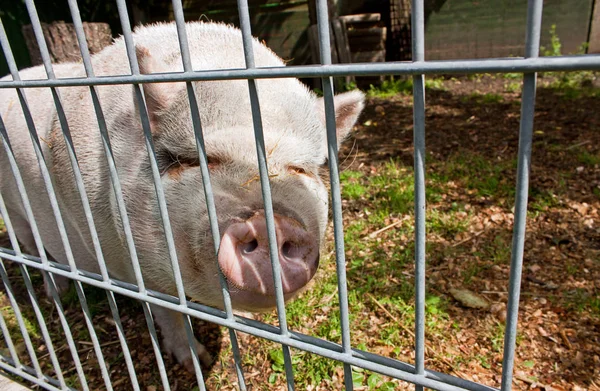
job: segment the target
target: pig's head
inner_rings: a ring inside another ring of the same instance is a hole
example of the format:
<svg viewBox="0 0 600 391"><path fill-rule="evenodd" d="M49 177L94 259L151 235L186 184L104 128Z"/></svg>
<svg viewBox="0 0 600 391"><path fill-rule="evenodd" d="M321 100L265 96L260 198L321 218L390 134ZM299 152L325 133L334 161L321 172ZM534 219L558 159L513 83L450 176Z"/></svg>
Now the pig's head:
<svg viewBox="0 0 600 391"><path fill-rule="evenodd" d="M264 310L275 306L275 293L263 199L259 177L256 148L247 81L200 82L195 85L220 233L220 250L215 255L190 110L185 84L149 84L144 89L161 174L186 291L191 297L208 305L222 306L222 297L218 275L219 268L227 280L234 308L251 311ZM302 290L315 275L319 262L319 254L327 223L328 211L328 191L318 172L326 165L328 154L323 99L316 96L295 79L257 80L274 217L277 251L281 268L281 277L285 300L289 299ZM338 145L344 140L354 125L363 107L364 94L355 91L335 96L334 102ZM152 61L143 62L143 55L140 70L149 73L158 65Z"/></svg>

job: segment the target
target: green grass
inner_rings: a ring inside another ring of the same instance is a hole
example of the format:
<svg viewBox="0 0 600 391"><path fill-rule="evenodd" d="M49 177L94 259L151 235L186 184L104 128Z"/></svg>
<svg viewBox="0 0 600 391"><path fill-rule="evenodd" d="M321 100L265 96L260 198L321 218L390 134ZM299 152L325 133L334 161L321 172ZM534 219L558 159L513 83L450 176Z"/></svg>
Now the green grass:
<svg viewBox="0 0 600 391"><path fill-rule="evenodd" d="M407 78L397 78L391 77L390 79L386 79L380 85L371 85L367 93L368 96L373 97L385 98L395 96L401 94L408 95L412 94L413 88L413 79L409 77ZM425 90L445 91L444 79L440 78L429 78L425 77Z"/></svg>
<svg viewBox="0 0 600 391"><path fill-rule="evenodd" d="M521 73L514 73L511 72L507 73L502 73L500 74L503 78L511 80L521 79L523 78L523 74Z"/></svg>
<svg viewBox="0 0 600 391"><path fill-rule="evenodd" d="M592 315L596 317L600 317L600 298L597 294L589 292L581 288L576 289L563 292L563 297L568 304L569 307L580 312L589 311ZM567 270L567 273L571 274L570 271Z"/></svg>
<svg viewBox="0 0 600 391"><path fill-rule="evenodd" d="M578 155L577 157L579 162L585 165L587 165L593 167L597 165L600 165L600 154L598 153L591 153L585 150L582 150Z"/></svg>
<svg viewBox="0 0 600 391"><path fill-rule="evenodd" d="M488 158L473 152L463 150L457 152L450 156L446 160L439 162L433 162L435 172L435 179L440 182L447 182L451 180L477 192L480 196L498 199L510 199L514 198L514 185L513 180L507 180L515 174L507 175L507 171L514 171L516 164L516 159L500 161Z"/></svg>
<svg viewBox="0 0 600 391"><path fill-rule="evenodd" d="M506 84L505 85L505 91L511 93L515 93L521 91L522 83L520 82L512 81L514 82L509 82Z"/></svg>
<svg viewBox="0 0 600 391"><path fill-rule="evenodd" d="M541 78L549 77L549 82L545 83L547 87L553 89L557 94L561 95L567 99L577 99L583 97L591 97L600 98L600 88L593 87L593 81L599 77L598 72L592 71L577 71L573 72L549 72L540 74ZM549 47L541 47L541 52L543 56L559 56L563 55L561 42L556 32L556 25L552 25L550 31L551 42ZM586 47L585 42L580 48L578 54L584 54Z"/></svg>
<svg viewBox="0 0 600 391"><path fill-rule="evenodd" d="M538 216L542 213L546 212L550 209L561 205L560 198L554 191L550 190L540 190L534 187L530 189L530 200L528 207L528 216L534 218ZM560 191L564 189L556 189Z"/></svg>
<svg viewBox="0 0 600 391"><path fill-rule="evenodd" d="M436 233L444 237L452 238L459 233L464 232L468 229L469 222L468 218L459 215L452 211L444 212L434 209L427 214L427 218L426 225L428 232Z"/></svg>
<svg viewBox="0 0 600 391"><path fill-rule="evenodd" d="M342 189L342 197L348 199L360 199L367 192L366 188L359 183L359 179L362 177L362 173L359 172L346 170L340 174L340 181L345 184Z"/></svg>
<svg viewBox="0 0 600 391"><path fill-rule="evenodd" d="M12 306L6 306L1 308L0 308L8 329L9 333L13 338L13 342L16 344L20 341L22 341L21 332ZM41 334L36 320L30 320L35 318L34 313L28 313L24 308L21 312L25 329L31 338L40 338ZM0 329L0 336L4 337L3 333ZM3 292L1 296L4 296Z"/></svg>
<svg viewBox="0 0 600 391"><path fill-rule="evenodd" d="M505 100L502 95L495 93L487 93L483 94L478 92L474 92L462 98L465 103L470 102L475 102L479 104L494 104L501 103Z"/></svg>

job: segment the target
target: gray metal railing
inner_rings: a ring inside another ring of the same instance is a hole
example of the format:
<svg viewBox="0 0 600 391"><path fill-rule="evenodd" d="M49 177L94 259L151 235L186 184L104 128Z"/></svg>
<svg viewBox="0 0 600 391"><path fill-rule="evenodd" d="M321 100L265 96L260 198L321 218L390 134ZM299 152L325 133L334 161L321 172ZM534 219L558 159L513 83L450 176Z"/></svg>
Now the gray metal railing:
<svg viewBox="0 0 600 391"><path fill-rule="evenodd" d="M53 69L33 0L25 0L47 75L47 80L21 80L4 29L0 22L0 42L14 81L0 82L0 88L16 88L68 261L68 265L57 264L47 257L4 123L0 116L0 136L30 224L39 256L24 255L19 246L4 201L0 194L0 208L13 249L0 248L0 273L33 366L25 365L20 361L3 316L0 324L10 356L0 355L0 367L46 389L68 389L46 328L29 275L28 268L37 269L51 281L49 286L82 389L89 388L52 275L73 279L106 388L113 389L82 287L82 283L105 289L133 389L140 389L115 299L115 293L136 299L142 303L163 387L168 390L170 386L157 337L150 304L177 311L183 315L199 389L206 389L194 342L191 317L228 327L240 390L246 390L236 331L278 342L282 346L288 390L294 390L294 375L291 361L290 346L344 363L345 390L353 390L351 366L360 367L415 384L418 391L425 387L441 390L493 390L493 388L427 369L425 365L425 94L425 75L439 73L524 72L514 230L502 380L502 390L511 390L524 240L537 71L600 70L600 56L591 55L538 58L542 0L529 0L525 58L448 61L425 61L423 0L412 0L413 63L332 64L326 0L317 1L321 65L257 68L254 63L247 1L238 0L246 67L238 69L192 71L181 0L172 0L184 72L140 75L125 0L117 2L132 75L95 76L89 54L76 0L69 0L86 76L82 78L56 78ZM223 311L188 301L185 295L150 128L150 120L144 103L143 83L180 81L186 84L215 253L219 250L220 233L193 81L247 79L249 88L262 193L268 233L277 302L278 327L233 315L231 300L223 274L219 275L224 301ZM412 75L414 103L415 241L416 282L415 361L413 365L353 348L351 344L340 187L332 77L350 75ZM324 95L341 327L341 345L289 330L287 324L276 241L269 179L256 78L319 77L322 81ZM177 288L176 297L148 289L144 284L104 116L96 88L108 84L133 84L138 105L165 237ZM116 202L135 275L136 284L111 279L108 274L68 126L57 86L89 86ZM25 94L24 88L47 87L51 90L99 266L100 275L77 269ZM17 263L22 275L52 361L55 378L43 372L17 304L4 265L5 260Z"/></svg>

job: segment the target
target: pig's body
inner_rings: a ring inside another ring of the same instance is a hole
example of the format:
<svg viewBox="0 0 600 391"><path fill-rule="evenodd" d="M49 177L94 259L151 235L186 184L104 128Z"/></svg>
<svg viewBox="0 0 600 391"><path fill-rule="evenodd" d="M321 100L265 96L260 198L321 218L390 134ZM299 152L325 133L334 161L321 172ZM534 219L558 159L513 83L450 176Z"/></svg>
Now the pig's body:
<svg viewBox="0 0 600 391"><path fill-rule="evenodd" d="M185 83L145 85L146 101L180 267L187 295L207 305L222 306L217 264L223 270L231 288L234 308L253 311L274 306L272 277L268 255L247 80L196 83L196 92L210 166L220 230L223 240L217 263L213 249ZM327 156L321 102L296 79L257 80L280 247L284 288L287 299L297 293L313 276L318 263L318 249L327 221L327 192L316 172ZM144 281L149 288L176 294L171 265L163 231L133 87L129 85L96 86L105 117ZM88 87L59 88L105 260L111 277L135 282L129 254ZM99 272L97 259L75 182L50 89L24 89L51 176L76 263L80 269ZM16 92L11 89L0 89L0 111L23 178L46 251L59 262L67 264L67 258L52 211ZM245 66L239 30L220 24L194 23L187 26L193 70L239 68ZM172 23L136 29L134 39L142 73L182 71L176 28ZM29 252L36 251L31 229L3 149L0 153L0 189L18 237ZM96 76L131 74L123 39L117 39L114 44L93 57L92 63ZM157 307L155 311L158 324L179 330L166 334L164 345L182 361L190 362L188 349L179 317ZM337 98L338 135L342 139L352 126L362 108L362 94L352 93ZM256 66L284 66L283 60L254 40ZM53 67L57 77L84 77L82 64L61 64ZM42 66L21 71L21 79L46 79Z"/></svg>

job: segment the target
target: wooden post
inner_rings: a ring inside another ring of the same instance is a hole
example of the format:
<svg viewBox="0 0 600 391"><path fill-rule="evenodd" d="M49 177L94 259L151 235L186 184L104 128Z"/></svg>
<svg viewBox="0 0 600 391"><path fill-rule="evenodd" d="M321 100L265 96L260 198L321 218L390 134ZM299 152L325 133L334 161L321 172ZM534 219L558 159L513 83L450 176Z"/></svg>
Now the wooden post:
<svg viewBox="0 0 600 391"><path fill-rule="evenodd" d="M49 24L42 23L42 27L47 46L53 63L70 62L82 61L79 47L73 24L60 21ZM97 53L112 43L112 37L109 25L105 23L88 23L84 22L83 25L89 50L91 54ZM43 64L39 48L31 25L24 25L22 30L31 59L32 66Z"/></svg>

